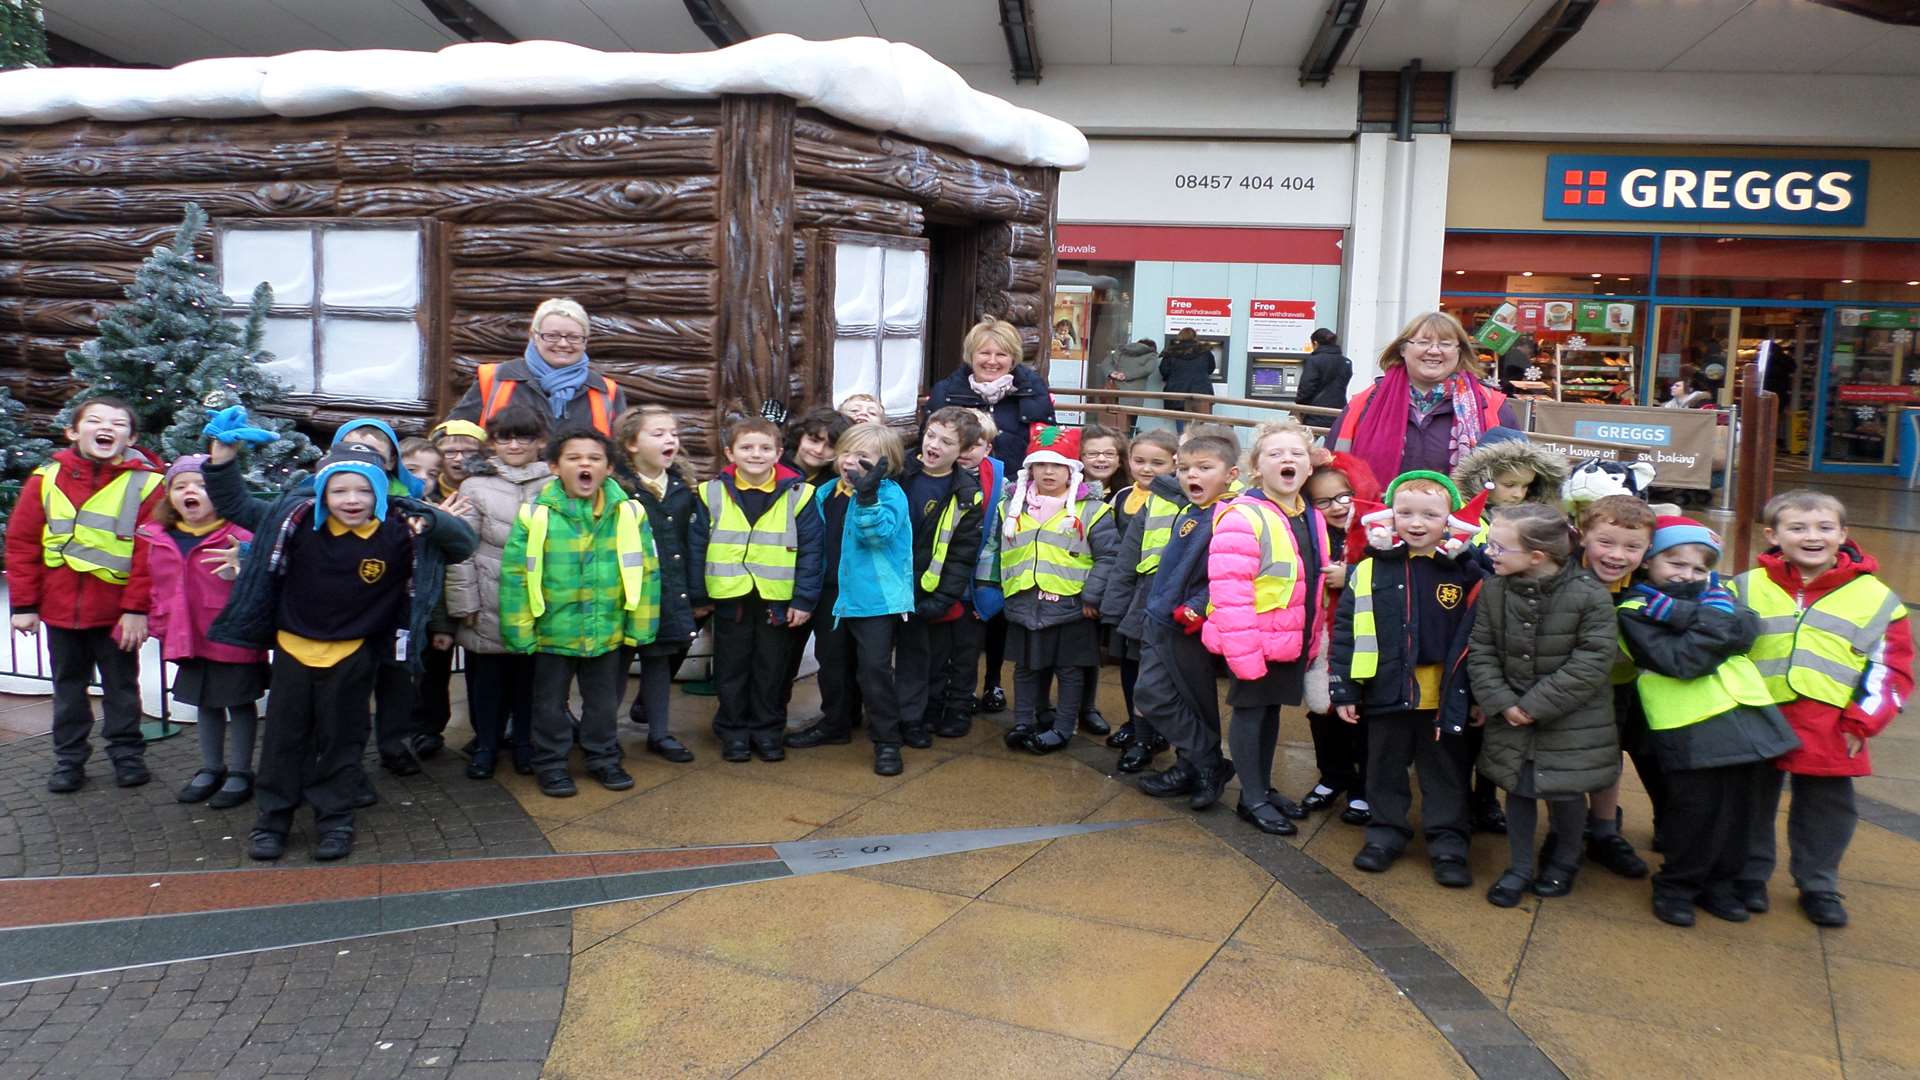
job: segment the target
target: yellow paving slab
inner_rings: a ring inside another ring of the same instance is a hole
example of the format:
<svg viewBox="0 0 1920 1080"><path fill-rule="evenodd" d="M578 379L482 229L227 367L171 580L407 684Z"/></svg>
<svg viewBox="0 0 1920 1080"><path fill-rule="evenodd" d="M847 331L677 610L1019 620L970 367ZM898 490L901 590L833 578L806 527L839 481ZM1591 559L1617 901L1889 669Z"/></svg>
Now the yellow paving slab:
<svg viewBox="0 0 1920 1080"><path fill-rule="evenodd" d="M970 897L975 897L1040 850L1045 841L882 865L851 872L865 878ZM896 803L876 801L863 804L809 836L813 839L1011 827L1013 822L971 814L944 813Z"/></svg>
<svg viewBox="0 0 1920 1080"><path fill-rule="evenodd" d="M684 899L683 894L619 902L578 909L573 913L573 932L572 951L576 956L629 928L649 917L674 905Z"/></svg>
<svg viewBox="0 0 1920 1080"><path fill-rule="evenodd" d="M1208 837L1209 843L1173 846L1134 835L1146 827L1057 839L986 892L985 899L1212 941L1223 941L1242 921L1272 883L1271 876L1218 840Z"/></svg>
<svg viewBox="0 0 1920 1080"><path fill-rule="evenodd" d="M967 902L962 897L882 883L833 872L700 892L625 932L622 937L772 973L849 986L860 982L947 920Z"/></svg>
<svg viewBox="0 0 1920 1080"><path fill-rule="evenodd" d="M1886 776L1872 776L1857 779L1857 790L1861 793L1909 811L1920 812L1920 781Z"/></svg>
<svg viewBox="0 0 1920 1080"><path fill-rule="evenodd" d="M1275 883L1232 936L1231 942L1290 957L1369 972L1375 970L1370 961L1332 925L1328 923L1282 885Z"/></svg>
<svg viewBox="0 0 1920 1080"><path fill-rule="evenodd" d="M1023 825L1054 824L1079 820L1115 796L1122 786L1088 769L1064 769L1028 763L1017 759L968 754L959 756L880 797L884 800L942 812L984 814Z"/></svg>
<svg viewBox="0 0 1920 1080"><path fill-rule="evenodd" d="M639 796L649 790L689 775L688 769L674 766L657 758L649 758L647 763L635 762L630 754L624 765L637 782L634 788L623 792L610 791L588 776L577 755L572 756L571 770L579 794L566 798L554 798L541 794L534 777L519 775L509 766L497 770L495 780L508 790L529 814L545 822L568 822L580 819Z"/></svg>
<svg viewBox="0 0 1920 1080"><path fill-rule="evenodd" d="M1030 1080L1037 1077L1062 1080L1106 1080L1125 1057L1123 1050L856 991L840 999L740 1075L751 1080L792 1077L832 1077L838 1080L926 1080L962 1076L975 1080Z"/></svg>
<svg viewBox="0 0 1920 1080"><path fill-rule="evenodd" d="M1543 905L1510 1001L1513 1009L1540 1007L1567 1008L1660 1025L1684 1016L1689 1028L1772 1048L1814 1055L1830 1054L1836 1036L1821 954L1707 935L1659 923L1611 919L1569 909L1555 909L1550 903Z"/></svg>
<svg viewBox="0 0 1920 1080"><path fill-rule="evenodd" d="M1920 935L1916 935L1915 928L1920 925L1920 890L1859 883L1845 885L1844 895L1850 918L1849 927L1835 931L1813 931L1822 938L1829 957L1847 957L1920 968ZM1793 922L1812 928L1790 896L1779 913Z"/></svg>
<svg viewBox="0 0 1920 1080"><path fill-rule="evenodd" d="M542 1076L558 1080L636 1076L726 1077L745 1067L828 1005L838 991L821 984L767 974L627 941L613 939L574 959L561 1021Z"/></svg>
<svg viewBox="0 0 1920 1080"><path fill-rule="evenodd" d="M676 844L714 844L774 842L801 838L865 800L859 797L819 792L751 778L726 770L702 770L578 820L583 825L602 830L663 839Z"/></svg>
<svg viewBox="0 0 1920 1080"><path fill-rule="evenodd" d="M1842 892L1848 892L1852 882L1862 881L1908 888L1920 889L1920 849L1914 841L1876 825L1861 822L1841 864ZM1788 903L1792 901L1790 882L1787 894Z"/></svg>
<svg viewBox="0 0 1920 1080"><path fill-rule="evenodd" d="M863 990L1129 1050L1141 1039L1214 951L1212 944L979 901L973 903L908 952L861 985Z"/></svg>
<svg viewBox="0 0 1920 1080"><path fill-rule="evenodd" d="M1699 910L1692 934L1738 946L1754 944L1818 953L1823 948L1817 928L1801 916L1793 901L1794 893L1783 863L1769 887L1775 910L1740 924L1726 922ZM1569 911L1641 925L1660 925L1651 910L1652 889L1649 879L1628 880L1589 863L1582 870L1573 893L1566 897L1530 902L1562 911ZM1649 861L1657 868L1662 861L1661 856L1653 854Z"/></svg>
<svg viewBox="0 0 1920 1080"><path fill-rule="evenodd" d="M1746 1040L1717 1035L1704 1025L1669 1027L1640 1020L1630 1021L1600 1014L1542 1006L1516 1006L1511 1017L1567 1075L1595 1080L1637 1080L1644 1077L1785 1077L1840 1079L1843 1074L1829 1047L1825 1055L1796 1053L1754 1044ZM1671 1018L1685 1024L1685 1013Z"/></svg>
<svg viewBox="0 0 1920 1080"><path fill-rule="evenodd" d="M1162 819L1189 824L1193 821L1184 799L1157 799L1142 794L1133 787L1132 779L1119 779L1115 781L1122 790L1110 800L1083 820L1091 822L1102 822L1147 819ZM1164 764L1168 759L1163 755L1161 760Z"/></svg>
<svg viewBox="0 0 1920 1080"><path fill-rule="evenodd" d="M1114 1080L1234 1080L1247 1075L1154 1056L1142 1053L1136 1053L1130 1057L1118 1073L1114 1074Z"/></svg>
<svg viewBox="0 0 1920 1080"><path fill-rule="evenodd" d="M786 760L775 763L723 763L723 772L742 772L747 778L836 794L871 797L892 789L952 758L953 754L938 744L931 750L903 749L903 773L897 777L880 777L873 772L873 747L863 739L844 746L826 746L802 750L789 750Z"/></svg>
<svg viewBox="0 0 1920 1080"><path fill-rule="evenodd" d="M1875 777L1912 781L1920 780L1920 739L1896 737L1875 737L1870 744L1870 757Z"/></svg>
<svg viewBox="0 0 1920 1080"><path fill-rule="evenodd" d="M1424 1016L1381 975L1293 959L1242 945L1228 945L1211 961L1139 1048L1148 1054L1256 1076L1288 1078L1342 1076L1472 1077L1471 1071Z"/></svg>
<svg viewBox="0 0 1920 1080"><path fill-rule="evenodd" d="M1849 1064L1858 1057L1886 1065L1885 1075L1920 1076L1920 1022L1916 1022L1912 1004L1920 999L1920 969L1837 956L1830 961L1833 1000L1842 1050Z"/></svg>

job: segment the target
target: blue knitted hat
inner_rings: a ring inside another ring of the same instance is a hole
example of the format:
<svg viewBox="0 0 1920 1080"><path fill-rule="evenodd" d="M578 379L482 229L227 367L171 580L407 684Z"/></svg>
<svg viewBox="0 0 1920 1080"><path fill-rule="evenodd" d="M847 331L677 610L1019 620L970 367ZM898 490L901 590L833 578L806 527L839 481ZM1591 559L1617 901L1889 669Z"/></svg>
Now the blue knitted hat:
<svg viewBox="0 0 1920 1080"><path fill-rule="evenodd" d="M388 475L378 452L367 446L349 443L335 446L322 460L314 482L315 498L313 514L314 528L319 529L327 518L326 495L327 485L333 478L348 474L360 475L370 484L374 495L374 520L383 521L388 513Z"/></svg>

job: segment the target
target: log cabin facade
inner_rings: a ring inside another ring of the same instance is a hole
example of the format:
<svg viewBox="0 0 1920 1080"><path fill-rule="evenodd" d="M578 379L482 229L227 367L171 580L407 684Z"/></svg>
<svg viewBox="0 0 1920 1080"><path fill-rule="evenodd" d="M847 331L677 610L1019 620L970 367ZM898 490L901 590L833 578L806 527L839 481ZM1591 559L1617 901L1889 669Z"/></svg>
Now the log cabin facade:
<svg viewBox="0 0 1920 1080"><path fill-rule="evenodd" d="M293 390L279 408L315 429L369 414L417 432L444 414L472 380L474 366L519 355L534 305L548 296L572 296L591 312L591 360L625 387L631 402L667 404L679 414L686 451L699 469L717 457L717 431L770 399L797 409L865 389L884 397L895 420L908 420L924 387L955 369L965 329L986 313L1019 326L1029 362L1045 365L1044 324L1051 308L1057 168L1007 164L899 134L867 130L777 95L722 95L709 100L625 101L585 106L348 112L302 119L274 117L0 125L0 381L44 420L75 392L64 355L87 340L152 248L166 242L190 201L212 217L207 248L237 305L262 278L277 283L269 344Z"/></svg>

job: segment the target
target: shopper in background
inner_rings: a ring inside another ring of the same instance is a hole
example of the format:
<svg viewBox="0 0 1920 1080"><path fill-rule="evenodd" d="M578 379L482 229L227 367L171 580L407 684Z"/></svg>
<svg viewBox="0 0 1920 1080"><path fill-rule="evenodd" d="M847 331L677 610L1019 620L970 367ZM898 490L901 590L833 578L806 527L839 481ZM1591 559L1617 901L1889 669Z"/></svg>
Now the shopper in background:
<svg viewBox="0 0 1920 1080"><path fill-rule="evenodd" d="M1162 354L1159 369L1168 394L1211 394L1215 369L1215 358L1212 343L1199 340L1195 331L1190 327L1179 330L1175 339ZM1171 398L1166 402L1169 409L1204 415L1210 414L1211 406L1205 401ZM1184 432L1187 421L1176 421L1176 430Z"/></svg>
<svg viewBox="0 0 1920 1080"><path fill-rule="evenodd" d="M1295 396L1296 403L1305 406L1335 409L1343 409L1347 402L1347 389L1352 373L1352 362L1344 354L1336 333L1326 327L1314 330L1310 340L1315 348L1305 362Z"/></svg>

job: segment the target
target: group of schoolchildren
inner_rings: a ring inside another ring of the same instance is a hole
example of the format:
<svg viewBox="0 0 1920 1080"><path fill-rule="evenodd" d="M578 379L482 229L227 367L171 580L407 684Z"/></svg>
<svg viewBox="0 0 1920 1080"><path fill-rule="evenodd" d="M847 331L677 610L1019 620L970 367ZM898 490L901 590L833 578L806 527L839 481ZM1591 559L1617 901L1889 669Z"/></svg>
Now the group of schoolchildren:
<svg viewBox="0 0 1920 1080"><path fill-rule="evenodd" d="M671 679L704 625L712 631L715 734L726 762L781 761L789 750L848 743L864 721L880 776L902 773L902 751L968 735L973 714L1000 710L1000 656L1014 661L1010 748L1050 755L1087 731L1119 750L1118 773L1144 773L1142 792L1210 808L1239 777L1238 817L1275 836L1344 799L1340 820L1366 830L1354 866L1385 872L1413 839L1411 769L1434 880L1464 888L1473 832L1506 832L1511 862L1485 894L1498 907L1570 892L1584 857L1629 878L1649 871L1620 830L1621 753L1630 755L1653 805L1655 916L1690 926L1696 908L1735 922L1766 910L1782 777L1790 777L1789 853L1803 911L1823 927L1846 923L1835 876L1855 824L1851 777L1870 772L1865 743L1900 711L1913 685L1907 610L1848 536L1843 505L1814 491L1782 493L1765 507L1767 550L1756 569L1721 578L1716 534L1626 494L1599 498L1570 521L1558 502L1564 458L1500 428L1460 454L1451 476L1416 469L1381 485L1364 464L1291 421L1260 426L1246 451L1227 428L1194 424L1183 434L1034 425L1023 462L997 461L989 416L953 406L929 415L911 454L869 395L792 419L741 418L724 433L724 468L697 484L681 474L674 413L653 405L561 432L533 402L514 402L405 441L376 419L344 424L314 473L269 500L248 492L239 446L273 439L234 408L208 422L209 450L160 466L135 447L135 409L102 396L74 408L64 449L26 483L5 538L14 630L47 633L55 695L53 792L82 787L93 718L87 687L97 669L115 783L145 784L136 653L149 634L162 640L177 700L197 707L201 764L177 798L225 808L255 801L252 857L281 858L297 807L313 807L316 860L344 858L353 845L353 811L377 800L361 766L371 730L383 766L403 775L444 746L453 648L463 649L472 730L466 776L483 781L505 760L554 798L576 794L570 753L607 789L631 789L616 726L630 671L640 677L629 717L646 728L646 750L674 763L694 760L669 727ZM1271 786L1281 707L1306 705L1320 781L1297 802ZM790 693L810 635L819 666L820 718L789 731ZM1112 728L1093 703L1106 662L1116 663L1128 718ZM964 343L1020 353L1015 329L988 319ZM271 685L256 767L257 703Z"/></svg>

